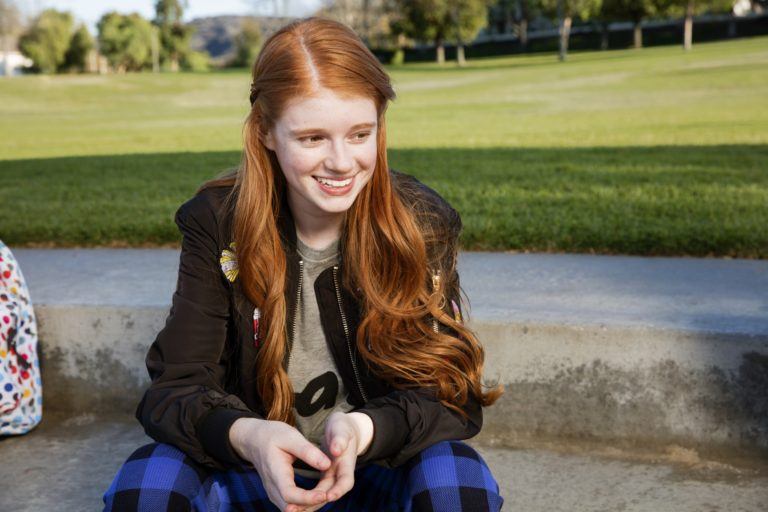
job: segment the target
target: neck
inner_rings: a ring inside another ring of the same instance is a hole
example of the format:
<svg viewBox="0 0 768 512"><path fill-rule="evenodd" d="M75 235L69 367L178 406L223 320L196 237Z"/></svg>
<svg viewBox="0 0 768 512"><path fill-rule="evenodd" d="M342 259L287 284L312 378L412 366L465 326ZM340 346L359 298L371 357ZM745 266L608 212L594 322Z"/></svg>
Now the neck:
<svg viewBox="0 0 768 512"><path fill-rule="evenodd" d="M333 213L326 213L322 215L311 214L303 211L299 208L295 208L291 204L291 209L295 224L297 237L306 245L311 248L319 250L325 248L340 237L342 226L344 220L345 212Z"/></svg>

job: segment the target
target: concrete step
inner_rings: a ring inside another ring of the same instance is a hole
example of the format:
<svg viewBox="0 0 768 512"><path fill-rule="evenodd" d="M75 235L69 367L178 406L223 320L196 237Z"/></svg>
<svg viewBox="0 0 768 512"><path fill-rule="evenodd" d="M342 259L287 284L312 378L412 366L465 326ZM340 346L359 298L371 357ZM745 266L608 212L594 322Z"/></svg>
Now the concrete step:
<svg viewBox="0 0 768 512"><path fill-rule="evenodd" d="M470 440L489 465L500 485L505 502L504 510L536 512L627 511L670 511L681 512L722 511L763 512L768 504L768 461L759 458L734 461L703 460L694 452L677 447L662 453L637 453L604 446L587 450L577 445L511 449L484 445ZM101 510L101 497L121 465L133 450L151 440L145 436L137 422L126 416L98 416L89 414L66 418L49 413L38 428L24 436L3 439L0 443L0 478L4 488L0 496L0 510L22 512L65 510L70 512Z"/></svg>
<svg viewBox="0 0 768 512"><path fill-rule="evenodd" d="M768 450L768 261L745 260L542 254L461 253L459 262L462 284L471 303L469 321L487 350L485 380L503 382L507 391L496 405L486 410L484 440L511 446L541 441L611 440L658 447L674 444L698 450ZM47 410L75 412L132 412L148 381L143 361L146 350L164 324L177 278L178 250L59 249L47 250L13 249L29 284L38 315Z"/></svg>

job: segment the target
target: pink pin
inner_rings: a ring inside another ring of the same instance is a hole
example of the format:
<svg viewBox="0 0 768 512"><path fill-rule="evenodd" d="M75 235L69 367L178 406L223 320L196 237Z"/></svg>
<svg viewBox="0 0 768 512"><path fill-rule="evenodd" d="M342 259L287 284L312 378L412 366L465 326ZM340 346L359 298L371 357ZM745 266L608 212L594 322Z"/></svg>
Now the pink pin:
<svg viewBox="0 0 768 512"><path fill-rule="evenodd" d="M462 319L460 311L458 306L456 302L452 299L451 302L455 320L460 323L462 323Z"/></svg>
<svg viewBox="0 0 768 512"><path fill-rule="evenodd" d="M257 349L259 345L259 329L260 311L258 307L254 309L253 317L254 339L254 345Z"/></svg>

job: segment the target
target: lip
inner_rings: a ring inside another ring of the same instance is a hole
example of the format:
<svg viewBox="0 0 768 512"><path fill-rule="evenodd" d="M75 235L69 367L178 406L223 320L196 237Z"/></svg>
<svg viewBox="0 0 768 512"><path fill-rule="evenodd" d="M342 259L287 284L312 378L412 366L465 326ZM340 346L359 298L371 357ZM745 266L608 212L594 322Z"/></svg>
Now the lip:
<svg viewBox="0 0 768 512"><path fill-rule="evenodd" d="M317 184L321 191L328 195L335 196L341 196L345 195L353 189L355 182L356 174L348 178L343 178L351 180L349 184L343 187L329 187L321 183L316 178L321 178L336 181L344 181L338 179L329 177L321 176L313 176L313 178Z"/></svg>

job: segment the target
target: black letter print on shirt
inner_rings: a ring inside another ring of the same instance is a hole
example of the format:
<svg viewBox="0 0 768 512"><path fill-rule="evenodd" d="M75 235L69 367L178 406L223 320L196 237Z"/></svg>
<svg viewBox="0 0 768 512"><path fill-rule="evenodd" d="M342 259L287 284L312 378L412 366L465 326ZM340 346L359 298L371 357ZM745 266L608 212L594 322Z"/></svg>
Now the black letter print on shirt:
<svg viewBox="0 0 768 512"><path fill-rule="evenodd" d="M303 417L307 417L311 416L323 408L328 409L334 406L336 397L338 393L339 384L336 376L331 370L309 381L302 393L295 393L295 407L298 413ZM323 390L319 397L313 403L311 400L321 388Z"/></svg>

